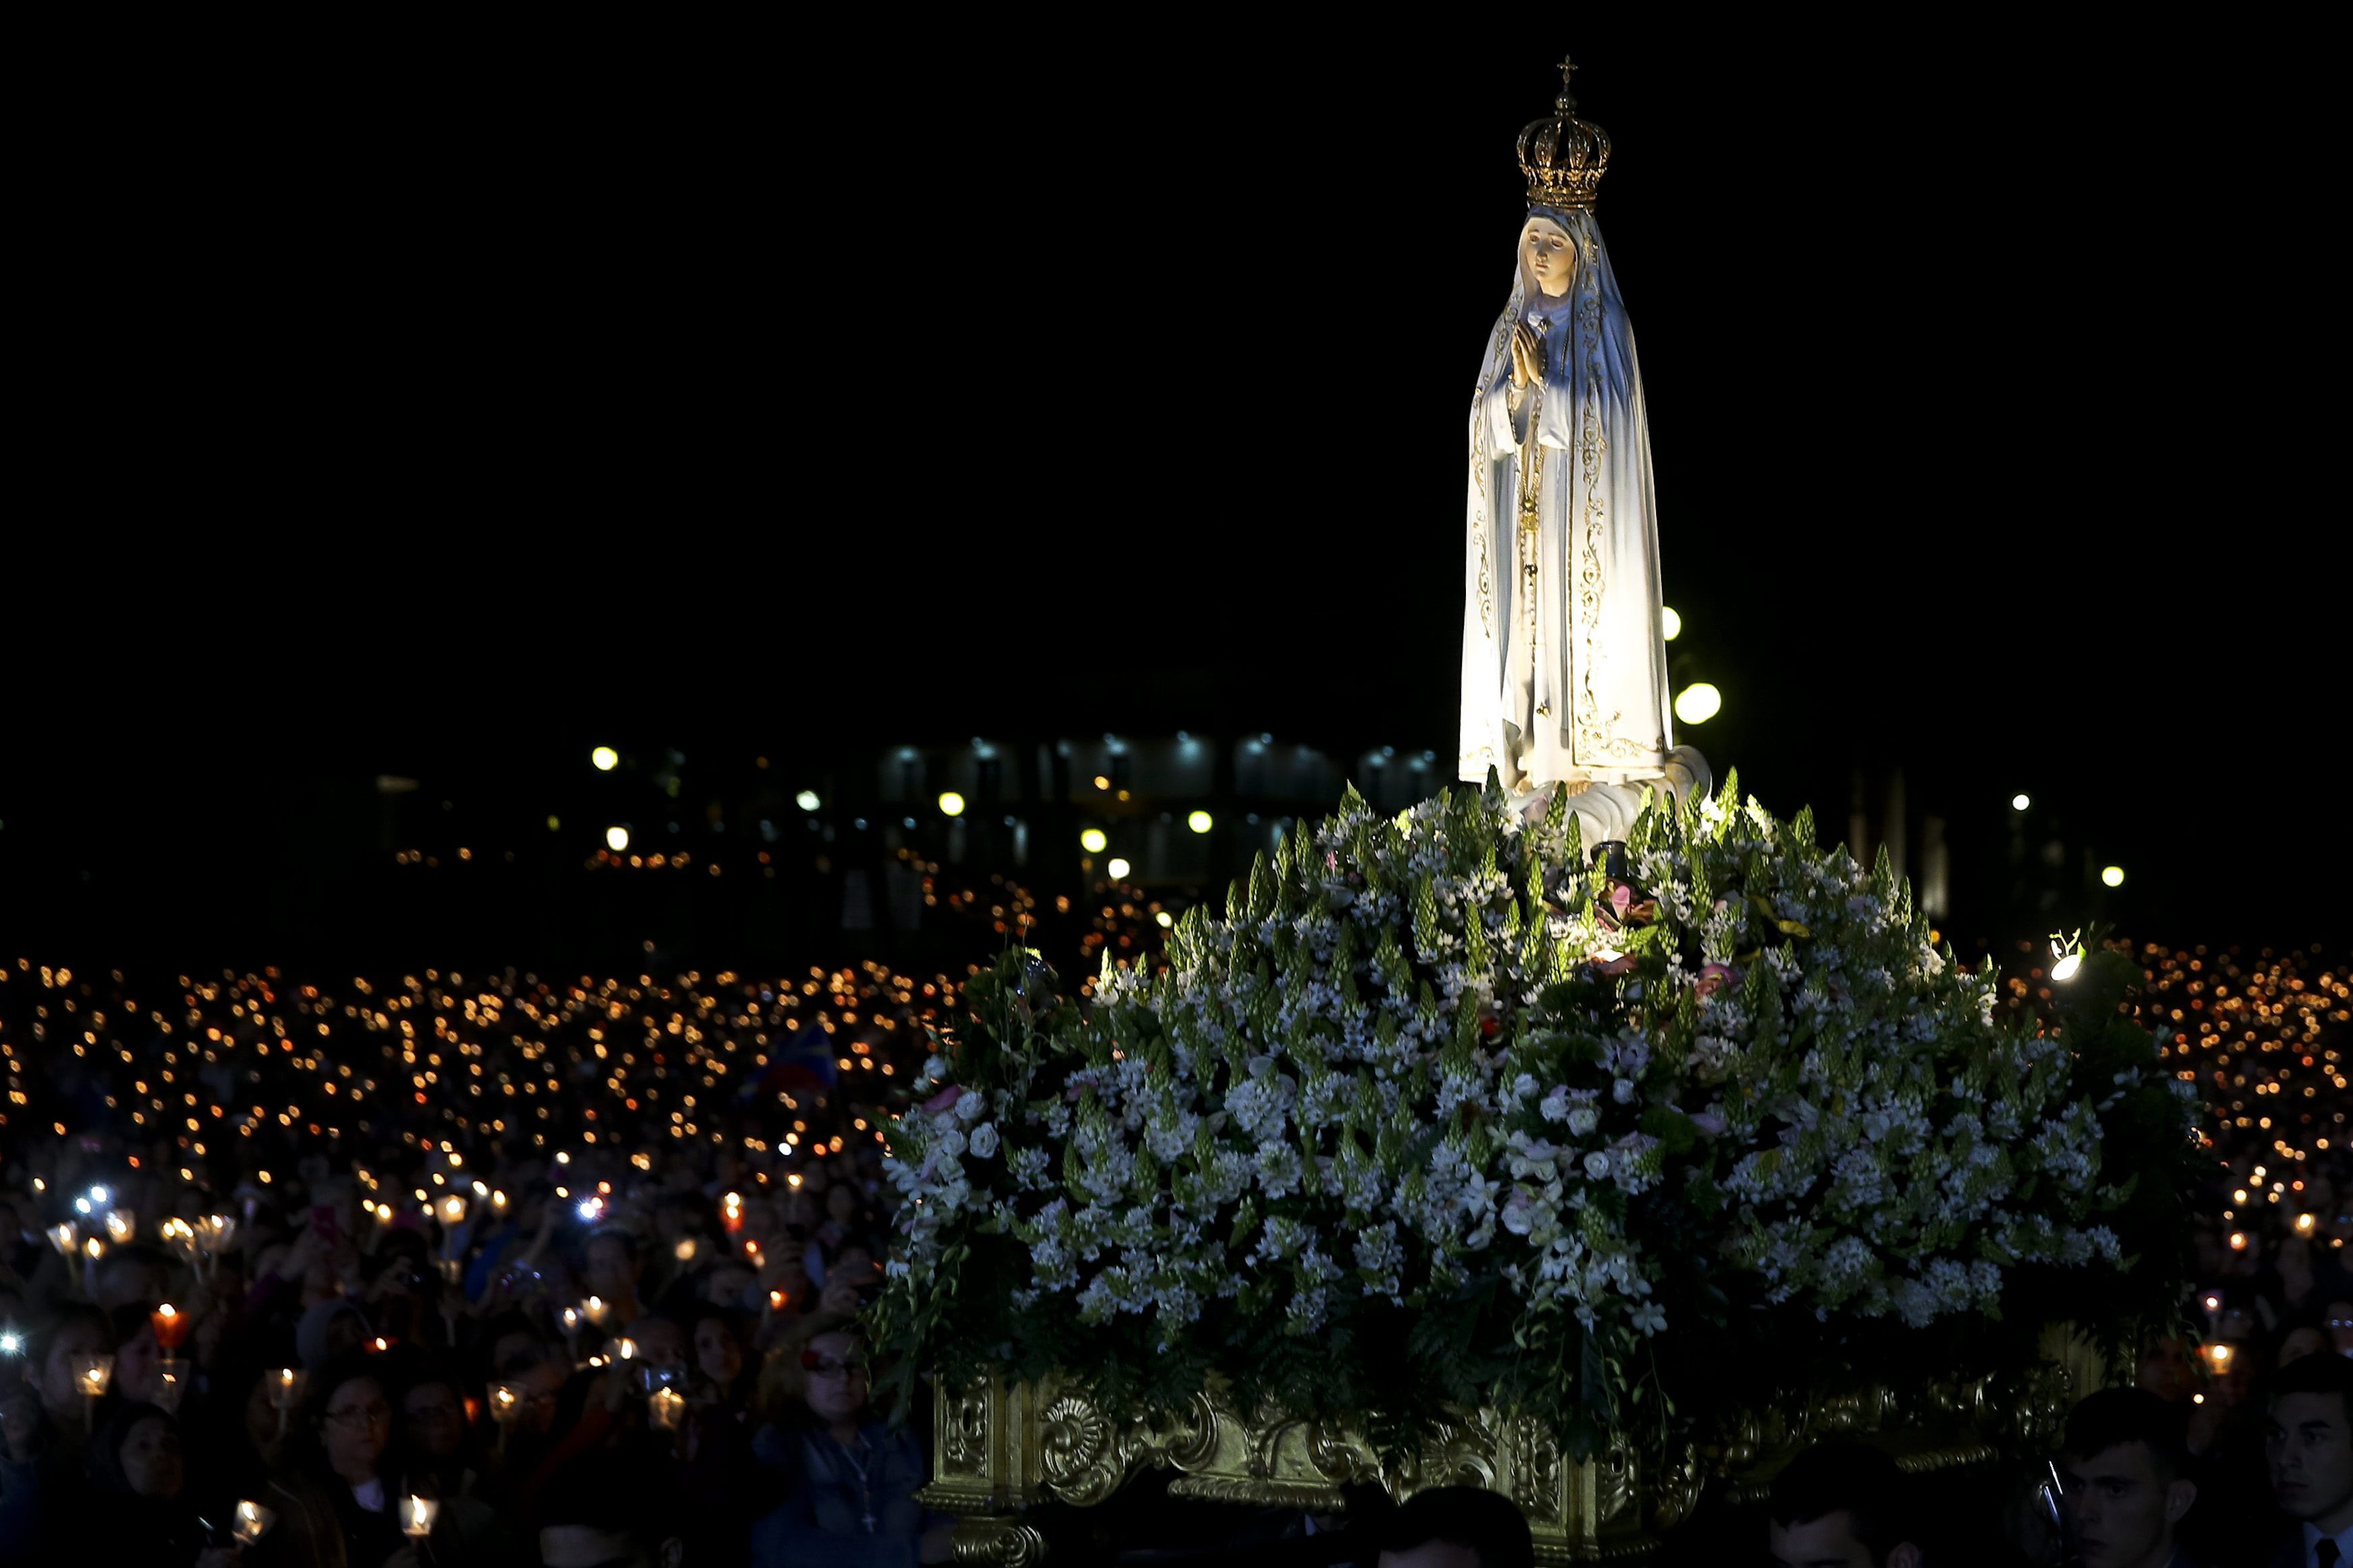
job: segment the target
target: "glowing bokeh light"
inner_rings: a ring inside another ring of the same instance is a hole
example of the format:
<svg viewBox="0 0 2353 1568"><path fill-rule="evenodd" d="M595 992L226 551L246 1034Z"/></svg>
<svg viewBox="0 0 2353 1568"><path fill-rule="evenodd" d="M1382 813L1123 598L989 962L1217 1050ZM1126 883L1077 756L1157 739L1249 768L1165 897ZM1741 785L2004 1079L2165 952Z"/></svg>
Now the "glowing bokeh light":
<svg viewBox="0 0 2353 1568"><path fill-rule="evenodd" d="M2105 868L2101 874L2101 880L2106 887L2115 888L2121 886L2126 878L2122 867L2111 865Z"/></svg>
<svg viewBox="0 0 2353 1568"><path fill-rule="evenodd" d="M1710 683L1699 682L1686 688L1674 700L1673 709L1676 718L1684 723L1696 725L1706 722L1721 710L1722 696L1718 689Z"/></svg>
<svg viewBox="0 0 2353 1568"><path fill-rule="evenodd" d="M1187 818L1187 826L1192 832L1198 835L1205 835L1211 831L1214 825L1212 814L1206 810L1198 809L1191 812Z"/></svg>
<svg viewBox="0 0 2353 1568"><path fill-rule="evenodd" d="M1131 863L1124 858L1113 858L1105 864L1106 874L1113 880L1124 879L1130 875L1132 868Z"/></svg>
<svg viewBox="0 0 2353 1568"><path fill-rule="evenodd" d="M1090 827L1081 832L1080 840L1082 848L1091 854L1100 853L1107 847L1108 840L1107 835L1100 828Z"/></svg>
<svg viewBox="0 0 2353 1568"><path fill-rule="evenodd" d="M945 791L937 797L937 805L943 815L952 817L961 816L965 808L965 799L959 792Z"/></svg>
<svg viewBox="0 0 2353 1568"><path fill-rule="evenodd" d="M613 771L617 765L620 757L616 750L608 746L600 746L594 749L591 753L592 764L599 771Z"/></svg>
<svg viewBox="0 0 2353 1568"><path fill-rule="evenodd" d="M1662 605L1662 640L1670 642L1676 640L1682 629L1682 622L1679 613L1671 606Z"/></svg>
<svg viewBox="0 0 2353 1568"><path fill-rule="evenodd" d="M607 829L605 837L608 848L616 854L627 851L630 841L629 832L625 826L614 826Z"/></svg>

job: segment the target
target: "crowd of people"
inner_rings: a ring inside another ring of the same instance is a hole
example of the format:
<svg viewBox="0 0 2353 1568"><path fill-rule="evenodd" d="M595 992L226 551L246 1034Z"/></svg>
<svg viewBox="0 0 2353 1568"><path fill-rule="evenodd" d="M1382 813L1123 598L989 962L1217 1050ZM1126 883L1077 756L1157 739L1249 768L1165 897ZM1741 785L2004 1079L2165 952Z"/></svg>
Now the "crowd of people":
<svg viewBox="0 0 2353 1568"><path fill-rule="evenodd" d="M438 973L327 988L266 972L138 981L10 960L0 985L0 1563L387 1564L910 1563L950 1561L953 1521L923 1507L929 1425L882 1420L860 1315L880 1288L891 1237L886 1130L935 1037L959 1023L955 977L900 975L878 965L779 978L721 973L598 978ZM2307 1519L2353 1530L2353 1459L2338 1384L2353 1360L2346 1075L2347 973L2314 953L2145 950L2135 1009L2206 1102L2214 1184L2198 1195L2194 1320L2145 1357L2138 1386L2087 1401L2046 1494L2052 1535L2038 1549L2030 1501L2008 1532L2022 1560L2164 1564L2167 1559L2100 1553L2117 1488L2142 1489L2208 1568L2263 1561ZM1831 1449L1785 1471L1769 1545L1785 1561L1939 1562L1936 1522L1897 1520L1871 1454ZM1099 909L1057 911L1089 931L1089 956L1148 963L1156 911L1114 891ZM1449 1506L1431 1501L1346 1537L1356 1562L1449 1549ZM2029 1018L2049 1007L2056 983L2028 961L2008 981L2007 1005ZM2348 1454L2345 1495L2281 1479L2319 1473L2306 1427ZM944 895L1001 921L1023 916L1018 889ZM1789 1556L1828 1519L1864 1556ZM2118 1447L2147 1471L2121 1480L2100 1468ZM1461 1526L1473 1553L1503 1552L1488 1525ZM1303 1515L1272 1532L1305 1546L1318 1527Z"/></svg>

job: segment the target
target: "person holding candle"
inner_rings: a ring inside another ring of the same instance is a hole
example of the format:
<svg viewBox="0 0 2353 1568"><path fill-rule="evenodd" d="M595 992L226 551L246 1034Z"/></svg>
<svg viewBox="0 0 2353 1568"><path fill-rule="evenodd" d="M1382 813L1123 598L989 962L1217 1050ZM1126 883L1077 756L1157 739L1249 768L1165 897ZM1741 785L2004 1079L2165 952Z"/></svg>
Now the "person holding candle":
<svg viewBox="0 0 2353 1568"><path fill-rule="evenodd" d="M88 1531L76 1530L77 1540L100 1563L153 1564L155 1568L229 1568L237 1559L228 1549L208 1547L186 1481L181 1431L172 1416L153 1405L131 1401L121 1405L90 1446Z"/></svg>
<svg viewBox="0 0 2353 1568"><path fill-rule="evenodd" d="M29 1344L27 1382L0 1403L0 1563L40 1562L70 1530L83 1483L93 1418L98 1412L85 1392L76 1367L111 1351L111 1331L106 1318L92 1307L69 1303Z"/></svg>
<svg viewBox="0 0 2353 1568"><path fill-rule="evenodd" d="M583 1252L584 1268L588 1293L603 1301L607 1315L602 1325L611 1334L630 1328L645 1309L638 1295L643 1268L636 1238L617 1226L604 1226L591 1236Z"/></svg>
<svg viewBox="0 0 2353 1568"><path fill-rule="evenodd" d="M314 1376L292 1463L272 1479L262 1500L278 1511L280 1523L248 1560L267 1568L412 1568L418 1559L402 1532L395 1504L411 1489L388 1460L396 1413L381 1368L374 1359L359 1353L338 1360Z"/></svg>

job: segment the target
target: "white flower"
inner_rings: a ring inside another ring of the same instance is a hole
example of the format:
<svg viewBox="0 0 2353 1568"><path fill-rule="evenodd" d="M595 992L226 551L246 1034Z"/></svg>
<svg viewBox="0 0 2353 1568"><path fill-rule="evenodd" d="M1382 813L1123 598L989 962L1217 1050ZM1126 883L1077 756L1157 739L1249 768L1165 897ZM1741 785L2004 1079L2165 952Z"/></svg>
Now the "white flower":
<svg viewBox="0 0 2353 1568"><path fill-rule="evenodd" d="M987 1107L985 1098L979 1094L967 1092L959 1098L954 1109L957 1118L967 1124L977 1121L987 1114Z"/></svg>
<svg viewBox="0 0 2353 1568"><path fill-rule="evenodd" d="M983 1122L972 1129L968 1136L967 1145L971 1154L977 1159L987 1159L995 1154L998 1146L998 1134L993 1123Z"/></svg>
<svg viewBox="0 0 2353 1568"><path fill-rule="evenodd" d="M1588 1178L1597 1181L1603 1179L1609 1174L1610 1168L1610 1159L1605 1152L1594 1152L1587 1154L1583 1161L1583 1167Z"/></svg>
<svg viewBox="0 0 2353 1568"><path fill-rule="evenodd" d="M1567 1119L1569 1131L1574 1136L1589 1136L1598 1127L1599 1112L1590 1107L1581 1106L1567 1112Z"/></svg>

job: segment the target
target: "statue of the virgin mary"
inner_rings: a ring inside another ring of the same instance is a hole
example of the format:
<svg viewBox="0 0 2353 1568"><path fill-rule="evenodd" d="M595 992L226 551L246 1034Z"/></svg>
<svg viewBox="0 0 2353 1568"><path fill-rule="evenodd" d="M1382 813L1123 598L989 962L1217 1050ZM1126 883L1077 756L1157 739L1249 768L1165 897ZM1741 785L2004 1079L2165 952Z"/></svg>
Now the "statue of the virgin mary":
<svg viewBox="0 0 2353 1568"><path fill-rule="evenodd" d="M1574 807L1609 837L1629 823L1644 784L1681 795L1707 787L1707 766L1694 749L1673 745L1665 665L1658 544L1644 404L1630 328L1591 208L1611 147L1606 133L1575 115L1567 62L1555 115L1527 126L1518 142L1530 207L1519 237L1511 296L1489 342L1470 411L1466 577L1459 776L1482 782L1493 766L1504 787L1522 796L1567 783Z"/></svg>

